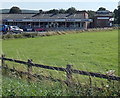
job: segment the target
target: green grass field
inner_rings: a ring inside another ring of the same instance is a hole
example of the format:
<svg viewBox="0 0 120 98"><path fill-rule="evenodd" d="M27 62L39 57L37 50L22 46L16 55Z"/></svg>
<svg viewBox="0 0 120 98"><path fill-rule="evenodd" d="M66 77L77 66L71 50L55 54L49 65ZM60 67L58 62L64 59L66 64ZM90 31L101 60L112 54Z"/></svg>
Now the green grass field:
<svg viewBox="0 0 120 98"><path fill-rule="evenodd" d="M115 70L117 75L118 63L118 34L117 30L113 30L115 31L107 31L83 33L72 34L68 34L59 36L57 36L39 37L35 38L19 39L3 40L3 53L6 54L6 57L15 58L13 59L18 59L26 61L28 59L33 59L33 62L41 64L44 64L52 66L59 66L66 67L67 64L73 64L73 68L76 68L82 70L86 70L95 72L99 72L103 73L110 69Z"/></svg>
<svg viewBox="0 0 120 98"><path fill-rule="evenodd" d="M117 76L118 72L118 33L117 29L112 31L90 32L79 33L73 34L69 34L52 36L40 37L33 38L13 39L3 40L2 42L2 46L3 52L6 56L7 57L27 61L27 59L33 59L33 63L46 64L44 65L63 67L65 68L67 64L73 64L73 68L76 69L94 72L97 72L105 74L107 70L115 70L115 73ZM114 96L118 95L119 90L118 88L119 86L114 85L114 87L110 86L108 88L104 87L104 91L101 92L96 90L92 90L89 87L85 88L84 87L72 88L72 91L69 92L68 88L64 86L66 85L61 85L61 83L54 83L49 81L45 81L37 82L29 84L25 81L14 78L10 78L5 76L4 78L3 76L3 93L2 91L3 96L11 95L12 96L16 96L14 95L21 96L47 96L51 95L60 96L65 95L63 96L74 95L81 95L86 96L91 95L95 95L101 96L99 95L108 96L112 95ZM50 76L64 80L66 79L65 73L61 72L53 71L48 70L39 68L33 68L33 73L42 74L46 76ZM72 75L76 77L72 77L82 83L90 84L89 83L89 77L80 75ZM19 70L27 71L25 65L15 64L16 63L5 62L7 63L9 67L13 67L13 66ZM92 83L95 82L97 86L101 87L101 83L106 83L103 85L108 85L108 81L104 79L92 78Z"/></svg>

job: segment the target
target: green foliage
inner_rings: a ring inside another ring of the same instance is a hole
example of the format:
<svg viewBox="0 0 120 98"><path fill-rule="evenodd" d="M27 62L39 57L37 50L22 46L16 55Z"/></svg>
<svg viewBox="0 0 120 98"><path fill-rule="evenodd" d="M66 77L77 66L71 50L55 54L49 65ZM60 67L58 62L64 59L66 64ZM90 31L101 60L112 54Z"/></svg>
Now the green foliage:
<svg viewBox="0 0 120 98"><path fill-rule="evenodd" d="M2 35L2 39L7 39L14 38L14 35L10 34L5 34L7 35Z"/></svg>
<svg viewBox="0 0 120 98"><path fill-rule="evenodd" d="M120 24L120 7L118 5L118 9L115 9L114 12L114 23L116 24Z"/></svg>
<svg viewBox="0 0 120 98"><path fill-rule="evenodd" d="M68 10L62 9L57 10L59 9L52 9L48 11L44 12L47 13L54 13L52 14L56 13L54 14L60 13L64 14L67 13L71 13L69 14L74 13L78 12L77 11L76 8L72 7L70 8L66 9Z"/></svg>
<svg viewBox="0 0 120 98"><path fill-rule="evenodd" d="M33 38L37 36L37 33L22 33L22 36L27 38L31 38L32 37Z"/></svg>
<svg viewBox="0 0 120 98"><path fill-rule="evenodd" d="M95 11L90 10L86 11L88 12L88 17L91 19L93 19L95 14Z"/></svg>
<svg viewBox="0 0 120 98"><path fill-rule="evenodd" d="M55 14L59 13L59 10L55 9L53 9L46 12L49 13L54 13L52 14L56 13Z"/></svg>
<svg viewBox="0 0 120 98"><path fill-rule="evenodd" d="M120 26L120 7L118 7L118 23Z"/></svg>
<svg viewBox="0 0 120 98"><path fill-rule="evenodd" d="M78 11L73 7L69 8L66 10L66 13L74 13Z"/></svg>
<svg viewBox="0 0 120 98"><path fill-rule="evenodd" d="M103 7L101 7L97 10L100 11L105 11L107 9Z"/></svg>
<svg viewBox="0 0 120 98"><path fill-rule="evenodd" d="M15 6L14 6L10 9L9 13L16 14L17 13L21 13L22 12L20 8Z"/></svg>
<svg viewBox="0 0 120 98"><path fill-rule="evenodd" d="M38 36L38 33L23 33L21 34L8 34L2 35L2 39L11 39L16 38L14 39L19 38L33 38Z"/></svg>
<svg viewBox="0 0 120 98"><path fill-rule="evenodd" d="M116 8L113 13L114 13L113 17L114 15L114 23L117 24L118 24L118 10Z"/></svg>
<svg viewBox="0 0 120 98"><path fill-rule="evenodd" d="M43 13L43 10L39 10L39 13Z"/></svg>
<svg viewBox="0 0 120 98"><path fill-rule="evenodd" d="M64 14L66 11L65 9L60 9L59 12L60 13Z"/></svg>

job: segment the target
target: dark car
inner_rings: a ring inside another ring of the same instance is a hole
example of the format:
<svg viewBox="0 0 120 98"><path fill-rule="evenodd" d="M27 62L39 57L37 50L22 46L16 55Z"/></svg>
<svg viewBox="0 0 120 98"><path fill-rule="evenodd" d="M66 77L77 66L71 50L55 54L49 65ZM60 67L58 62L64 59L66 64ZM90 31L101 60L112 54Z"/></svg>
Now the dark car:
<svg viewBox="0 0 120 98"><path fill-rule="evenodd" d="M20 27L24 30L22 31L30 31L30 32L35 30L31 27Z"/></svg>

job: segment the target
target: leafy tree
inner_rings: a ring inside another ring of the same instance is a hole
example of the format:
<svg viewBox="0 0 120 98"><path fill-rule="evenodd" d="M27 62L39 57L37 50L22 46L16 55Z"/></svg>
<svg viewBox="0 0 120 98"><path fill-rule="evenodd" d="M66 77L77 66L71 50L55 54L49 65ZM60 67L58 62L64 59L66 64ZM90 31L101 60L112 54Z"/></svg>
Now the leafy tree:
<svg viewBox="0 0 120 98"><path fill-rule="evenodd" d="M101 7L97 10L100 11L105 11L107 9L103 7Z"/></svg>
<svg viewBox="0 0 120 98"><path fill-rule="evenodd" d="M116 24L120 24L120 7L119 5L117 10L116 8L113 13L114 13L114 23Z"/></svg>
<svg viewBox="0 0 120 98"><path fill-rule="evenodd" d="M116 8L113 13L114 19L114 23L117 24L118 24L118 10Z"/></svg>
<svg viewBox="0 0 120 98"><path fill-rule="evenodd" d="M22 12L20 8L15 6L14 6L10 9L9 13L21 13Z"/></svg>
<svg viewBox="0 0 120 98"><path fill-rule="evenodd" d="M95 11L90 10L86 11L88 12L88 17L92 19L94 18L95 12Z"/></svg>
<svg viewBox="0 0 120 98"><path fill-rule="evenodd" d="M39 10L39 13L43 13L43 10Z"/></svg>
<svg viewBox="0 0 120 98"><path fill-rule="evenodd" d="M64 14L66 11L67 10L61 9L60 8L59 13L60 13Z"/></svg>
<svg viewBox="0 0 120 98"><path fill-rule="evenodd" d="M66 13L74 13L78 11L73 7L69 8L66 10Z"/></svg>
<svg viewBox="0 0 120 98"><path fill-rule="evenodd" d="M118 6L118 15L117 13L118 17L118 23L120 26L120 6Z"/></svg>
<svg viewBox="0 0 120 98"><path fill-rule="evenodd" d="M55 14L59 13L59 10L55 9L53 9L46 12L49 13L55 13Z"/></svg>

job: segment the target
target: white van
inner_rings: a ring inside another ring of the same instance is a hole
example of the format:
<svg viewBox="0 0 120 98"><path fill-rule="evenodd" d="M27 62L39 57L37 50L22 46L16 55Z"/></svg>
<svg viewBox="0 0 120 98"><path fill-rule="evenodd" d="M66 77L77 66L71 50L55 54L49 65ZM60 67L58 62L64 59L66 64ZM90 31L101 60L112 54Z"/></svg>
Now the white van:
<svg viewBox="0 0 120 98"><path fill-rule="evenodd" d="M23 31L23 29L21 29L17 26L9 26L9 31L15 33L22 33Z"/></svg>

